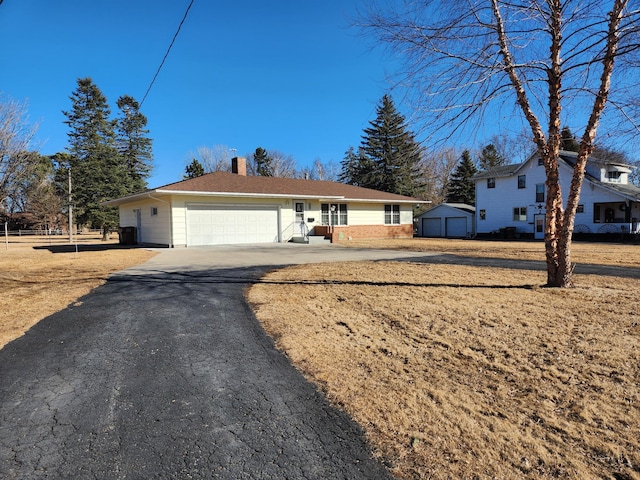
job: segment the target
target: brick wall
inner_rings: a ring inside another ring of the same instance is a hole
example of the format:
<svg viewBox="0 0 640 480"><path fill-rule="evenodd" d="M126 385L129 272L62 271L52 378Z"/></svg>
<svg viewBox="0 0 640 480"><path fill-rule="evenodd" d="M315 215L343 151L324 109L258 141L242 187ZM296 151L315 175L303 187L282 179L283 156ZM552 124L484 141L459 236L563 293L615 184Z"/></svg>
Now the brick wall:
<svg viewBox="0 0 640 480"><path fill-rule="evenodd" d="M345 226L314 226L313 235L323 235L331 239L332 243L346 242L350 240L359 239L399 238L413 238L413 225L408 224L404 225L367 225Z"/></svg>

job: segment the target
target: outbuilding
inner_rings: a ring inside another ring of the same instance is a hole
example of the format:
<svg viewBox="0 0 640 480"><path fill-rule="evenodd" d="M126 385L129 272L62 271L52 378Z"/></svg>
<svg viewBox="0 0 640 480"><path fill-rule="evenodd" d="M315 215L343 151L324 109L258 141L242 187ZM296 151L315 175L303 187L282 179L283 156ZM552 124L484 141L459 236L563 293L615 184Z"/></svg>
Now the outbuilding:
<svg viewBox="0 0 640 480"><path fill-rule="evenodd" d="M443 203L433 207L416 217L417 221L417 234L421 237L469 238L475 236L475 207L467 204L459 203Z"/></svg>

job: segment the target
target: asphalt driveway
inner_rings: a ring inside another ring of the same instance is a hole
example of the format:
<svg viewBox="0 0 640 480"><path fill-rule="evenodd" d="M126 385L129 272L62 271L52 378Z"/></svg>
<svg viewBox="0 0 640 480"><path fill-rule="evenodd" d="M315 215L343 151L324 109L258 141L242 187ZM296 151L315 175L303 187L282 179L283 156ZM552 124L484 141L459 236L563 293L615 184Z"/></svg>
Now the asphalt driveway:
<svg viewBox="0 0 640 480"><path fill-rule="evenodd" d="M108 282L70 307L43 320L22 337L0 350L0 479L110 479L185 478L204 479L389 479L385 466L373 460L358 426L340 411L330 406L321 394L292 367L261 328L243 298L243 289L274 266L326 261L416 259L425 253L347 249L331 246L285 244L280 245L195 248L166 250L145 264L113 275Z"/></svg>

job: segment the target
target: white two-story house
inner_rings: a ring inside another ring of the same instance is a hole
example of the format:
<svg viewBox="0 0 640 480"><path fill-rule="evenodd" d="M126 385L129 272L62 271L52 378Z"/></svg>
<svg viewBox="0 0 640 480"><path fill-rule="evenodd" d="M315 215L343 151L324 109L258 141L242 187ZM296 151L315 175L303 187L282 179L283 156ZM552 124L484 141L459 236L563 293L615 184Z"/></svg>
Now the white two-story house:
<svg viewBox="0 0 640 480"><path fill-rule="evenodd" d="M488 171L481 172L475 177L476 197L476 227L478 236L491 236L491 235L544 238L546 193L544 167L538 155L534 154L526 162L497 167ZM586 234L625 233L640 234L640 188L629 182L629 175L634 167L620 163L589 158L576 216L574 232ZM561 151L559 164L560 182L565 205L577 153Z"/></svg>

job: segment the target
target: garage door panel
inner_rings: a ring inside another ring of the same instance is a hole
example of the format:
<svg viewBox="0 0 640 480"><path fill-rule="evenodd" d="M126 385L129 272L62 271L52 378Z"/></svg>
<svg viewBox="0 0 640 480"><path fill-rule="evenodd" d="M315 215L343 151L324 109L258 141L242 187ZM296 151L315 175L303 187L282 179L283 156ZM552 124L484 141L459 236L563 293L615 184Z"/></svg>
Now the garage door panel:
<svg viewBox="0 0 640 480"><path fill-rule="evenodd" d="M447 217L446 220L446 233L447 237L466 237L467 229L467 219L464 217Z"/></svg>
<svg viewBox="0 0 640 480"><path fill-rule="evenodd" d="M423 236L428 237L442 237L441 228L441 217L432 217L430 218L423 218Z"/></svg>
<svg viewBox="0 0 640 480"><path fill-rule="evenodd" d="M187 209L187 244L191 246L202 245L253 243L270 243L278 241L278 211L277 207L266 208L262 207L189 205Z"/></svg>

